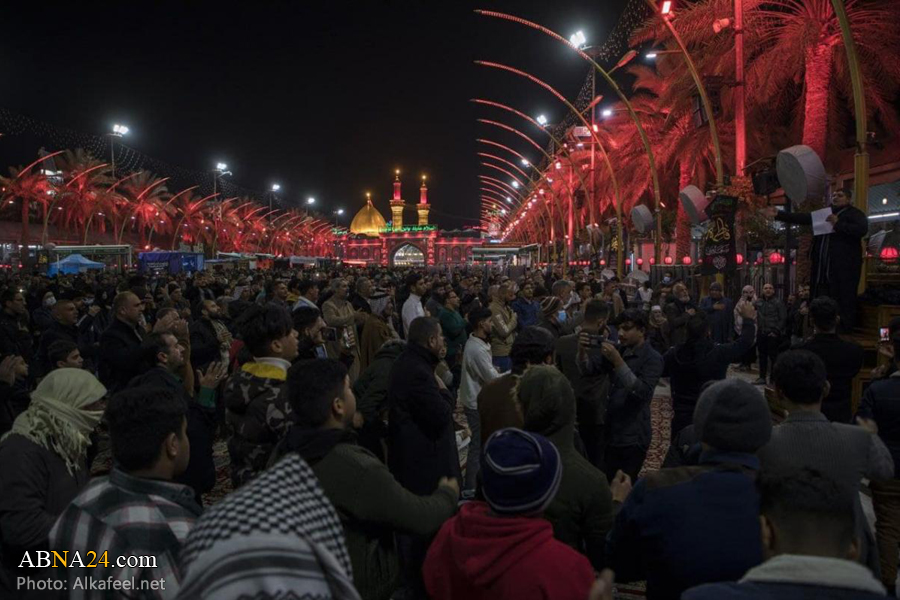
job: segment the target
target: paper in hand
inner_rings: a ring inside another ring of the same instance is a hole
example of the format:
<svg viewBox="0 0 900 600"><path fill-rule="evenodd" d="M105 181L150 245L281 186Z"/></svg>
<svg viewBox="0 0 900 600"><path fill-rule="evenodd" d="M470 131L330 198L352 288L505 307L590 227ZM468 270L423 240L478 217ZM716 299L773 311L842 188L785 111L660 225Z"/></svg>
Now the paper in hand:
<svg viewBox="0 0 900 600"><path fill-rule="evenodd" d="M811 212L813 235L815 236L832 234L834 230L833 224L827 221L828 217L833 214L831 207L828 207Z"/></svg>

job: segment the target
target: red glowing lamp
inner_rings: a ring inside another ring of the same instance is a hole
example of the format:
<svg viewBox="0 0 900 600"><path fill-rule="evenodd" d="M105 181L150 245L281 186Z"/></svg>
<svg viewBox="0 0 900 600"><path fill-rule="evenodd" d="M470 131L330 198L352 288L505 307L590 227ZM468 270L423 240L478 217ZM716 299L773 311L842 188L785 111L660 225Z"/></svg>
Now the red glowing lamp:
<svg viewBox="0 0 900 600"><path fill-rule="evenodd" d="M601 259L599 264L602 266L604 266L606 265L606 261L605 259Z"/></svg>
<svg viewBox="0 0 900 600"><path fill-rule="evenodd" d="M656 261L655 257L651 257L649 260L650 262L650 266L655 265Z"/></svg>
<svg viewBox="0 0 900 600"><path fill-rule="evenodd" d="M784 258L781 254L776 251L771 253L769 257L769 262L772 264L780 264L784 262Z"/></svg>
<svg viewBox="0 0 900 600"><path fill-rule="evenodd" d="M900 251L897 247L891 246L886 246L880 249L879 257L882 261L887 262L893 262L900 258Z"/></svg>
<svg viewBox="0 0 900 600"><path fill-rule="evenodd" d="M664 263L667 265L669 265L673 264L673 258L670 256L666 256L664 259Z"/></svg>
<svg viewBox="0 0 900 600"><path fill-rule="evenodd" d="M692 261L691 257L689 256L684 256L682 259L682 263L685 265L691 265Z"/></svg>
<svg viewBox="0 0 900 600"><path fill-rule="evenodd" d="M744 260L744 256L742 254L738 253L737 255L736 253L736 263L739 265L743 264Z"/></svg>
<svg viewBox="0 0 900 600"><path fill-rule="evenodd" d="M626 259L625 262L626 266L630 266L632 263L631 259Z"/></svg>
<svg viewBox="0 0 900 600"><path fill-rule="evenodd" d="M637 264L638 266L642 266L644 261L643 260L642 258L638 258L637 260Z"/></svg>

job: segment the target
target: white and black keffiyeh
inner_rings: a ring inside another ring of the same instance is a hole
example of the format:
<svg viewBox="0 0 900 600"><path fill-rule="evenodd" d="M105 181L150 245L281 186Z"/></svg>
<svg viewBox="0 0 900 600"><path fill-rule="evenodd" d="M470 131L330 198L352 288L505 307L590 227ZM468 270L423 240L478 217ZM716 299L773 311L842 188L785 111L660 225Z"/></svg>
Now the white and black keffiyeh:
<svg viewBox="0 0 900 600"><path fill-rule="evenodd" d="M300 598L358 600L359 596L352 584L352 569L341 524L335 510L323 492L313 472L299 456L292 453L270 469L208 510L196 523L183 547L180 562L184 577L179 598L210 599L251 598L255 600Z"/></svg>

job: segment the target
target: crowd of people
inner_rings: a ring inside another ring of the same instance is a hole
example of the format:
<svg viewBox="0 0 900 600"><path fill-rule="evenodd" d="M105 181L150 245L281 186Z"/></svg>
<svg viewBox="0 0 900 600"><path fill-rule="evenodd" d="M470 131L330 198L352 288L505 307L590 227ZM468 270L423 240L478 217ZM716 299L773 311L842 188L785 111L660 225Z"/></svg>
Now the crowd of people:
<svg viewBox="0 0 900 600"><path fill-rule="evenodd" d="M614 583L645 582L647 598L872 598L895 594L900 540L900 489L894 465L900 457L900 319L878 349L888 358L854 413L851 382L863 366L863 348L841 336L840 307L826 295L811 298L808 286L781 300L771 284L745 287L734 300L717 281L699 298L694 285L666 273L635 288L586 268L566 272L560 267L503 272L486 268L437 271L385 268L160 274L98 272L74 275L8 274L0 282L0 597L58 597L419 599L612 599ZM47 553L108 553L107 564L53 568L36 559ZM671 443L662 468L649 468L651 439L667 429ZM139 590L128 593L77 587L84 580L136 582ZM671 422L655 425L652 404L665 387L672 404ZM877 520L874 531L866 519L859 494L871 493ZM153 565L113 559L137 555L154 558Z"/></svg>

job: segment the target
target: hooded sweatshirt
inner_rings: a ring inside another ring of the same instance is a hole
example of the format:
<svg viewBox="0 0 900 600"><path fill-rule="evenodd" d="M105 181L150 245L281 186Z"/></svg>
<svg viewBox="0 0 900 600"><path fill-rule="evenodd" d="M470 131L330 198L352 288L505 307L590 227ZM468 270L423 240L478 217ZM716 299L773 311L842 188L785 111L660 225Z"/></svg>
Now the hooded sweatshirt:
<svg viewBox="0 0 900 600"><path fill-rule="evenodd" d="M518 381L517 396L524 415L524 429L547 437L558 449L563 467L563 474L558 494L546 511L545 516L552 525L555 537L588 557L595 569L600 570L604 566L606 537L613 524L613 509L610 489L605 474L595 467L575 449L575 398L571 385L562 373L552 365L531 366Z"/></svg>
<svg viewBox="0 0 900 600"><path fill-rule="evenodd" d="M585 558L553 537L551 525L542 518L494 516L485 502L471 502L464 505L456 516L446 522L430 546L423 569L423 576L429 596L434 600L466 599L517 600L544 598L558 600L583 600L587 597L594 578L593 568Z"/></svg>

